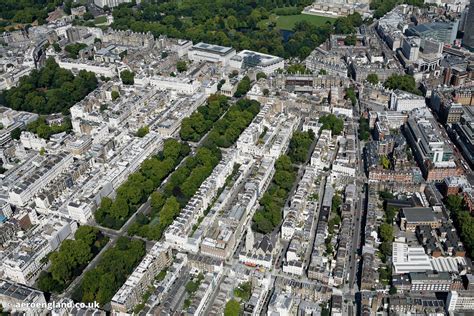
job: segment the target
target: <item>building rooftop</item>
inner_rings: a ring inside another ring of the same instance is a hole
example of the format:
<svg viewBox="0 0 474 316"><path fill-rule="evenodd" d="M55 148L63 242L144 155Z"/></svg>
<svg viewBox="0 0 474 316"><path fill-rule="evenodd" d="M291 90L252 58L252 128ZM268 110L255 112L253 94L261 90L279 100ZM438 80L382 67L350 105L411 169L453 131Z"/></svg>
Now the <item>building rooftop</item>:
<svg viewBox="0 0 474 316"><path fill-rule="evenodd" d="M215 53L221 55L226 55L232 51L235 50L231 47L227 47L200 42L194 45L193 48L198 50L212 52L210 53Z"/></svg>
<svg viewBox="0 0 474 316"><path fill-rule="evenodd" d="M402 211L403 217L405 218L408 223L417 222L427 222L436 221L437 219L434 213L433 212L432 208L416 207L412 207L414 208L403 208Z"/></svg>

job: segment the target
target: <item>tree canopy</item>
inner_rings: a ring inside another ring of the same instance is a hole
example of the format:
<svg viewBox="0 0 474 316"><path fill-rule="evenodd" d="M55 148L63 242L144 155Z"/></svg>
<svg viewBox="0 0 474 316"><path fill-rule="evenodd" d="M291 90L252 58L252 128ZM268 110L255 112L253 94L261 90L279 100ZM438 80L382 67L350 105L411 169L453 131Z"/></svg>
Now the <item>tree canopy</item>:
<svg viewBox="0 0 474 316"><path fill-rule="evenodd" d="M115 246L104 252L97 266L93 269L86 272L83 279L78 293L79 299L84 302L91 302L96 301L102 306L109 302L118 289L120 288L141 260L145 254L145 243L140 240L131 240L125 237L119 237Z"/></svg>
<svg viewBox="0 0 474 316"><path fill-rule="evenodd" d="M211 129L213 125L222 115L228 108L229 106L227 97L220 95L211 95L208 99L206 104L200 107L188 117L183 119L180 131L180 136L182 140L187 141L197 142Z"/></svg>
<svg viewBox="0 0 474 316"><path fill-rule="evenodd" d="M366 79L369 83L376 84L379 82L379 78L377 74L373 73L372 73L368 74L368 75Z"/></svg>
<svg viewBox="0 0 474 316"><path fill-rule="evenodd" d="M251 81L249 77L248 76L244 76L240 82L238 83L236 91L233 96L238 98L243 96L250 90L251 86Z"/></svg>
<svg viewBox="0 0 474 316"><path fill-rule="evenodd" d="M159 240L166 229L179 214L181 210L198 190L200 186L212 172L222 157L219 147L229 147L233 145L241 133L258 113L260 109L260 105L257 101L242 99L238 101L228 109L227 113L219 119L228 106L226 97L216 95L209 98L207 104L198 108L186 123L187 132L183 127L180 133L183 139L191 139L198 142L210 127L211 129L208 137L196 151L195 155L187 157L185 161L169 176L166 184L162 186L158 192L154 192L151 196L151 202L152 212L146 216L139 216L136 221L130 227L128 233L132 235L138 235L148 239ZM204 129L198 122L209 121Z"/></svg>
<svg viewBox="0 0 474 316"><path fill-rule="evenodd" d="M124 85L133 85L134 83L134 79L135 73L126 69L120 72L120 77Z"/></svg>
<svg viewBox="0 0 474 316"><path fill-rule="evenodd" d="M256 1L250 0L235 1L227 0L212 0L192 1L164 0L159 2L149 1L143 1L137 9L129 4L123 4L113 9L114 22L111 27L122 30L129 29L138 32L150 32L156 37L163 35L178 38L183 38L197 42L204 42L233 47L237 50L248 49L268 53L286 58L295 57L302 59L309 55L311 51L326 40L333 33L341 33L348 34L355 33L355 28L362 24L362 19L359 13L336 19L333 26L330 22L322 26L317 26L304 21L297 23L293 29L293 33L287 38L283 38L279 28L270 19L273 14L286 14L290 12L301 12L305 6L311 4L312 0L282 0L276 1L260 0Z"/></svg>
<svg viewBox="0 0 474 316"><path fill-rule="evenodd" d="M385 81L384 86L386 88L394 90L397 89L403 90L412 93L420 95L421 91L417 88L415 80L413 76L405 74L406 75L393 74Z"/></svg>
<svg viewBox="0 0 474 316"><path fill-rule="evenodd" d="M29 75L21 78L18 86L5 91L1 95L1 100L4 105L15 110L25 111L43 114L48 114L60 112L66 112L70 107L83 98L97 87L98 82L94 73L82 70L75 77L71 71L59 67L53 58L49 58L46 62L45 66L39 70L34 69Z"/></svg>
<svg viewBox="0 0 474 316"><path fill-rule="evenodd" d="M52 135L57 134L63 132L68 132L72 130L72 125L70 119L66 118L62 124L56 125L55 124L51 125L47 125L45 116L40 116L37 120L27 125L26 129L30 132L37 134L38 137L45 139L49 139Z"/></svg>
<svg viewBox="0 0 474 316"><path fill-rule="evenodd" d="M223 148L227 148L233 145L243 131L260 111L260 104L258 101L246 99L241 99L235 103L237 104L232 105L221 119L214 124L205 143L209 146L215 145Z"/></svg>
<svg viewBox="0 0 474 316"><path fill-rule="evenodd" d="M369 120L363 116L361 116L359 122L359 128L358 132L359 140L363 140L365 141L369 140L370 136L370 133Z"/></svg>
<svg viewBox="0 0 474 316"><path fill-rule="evenodd" d="M177 71L181 73L181 72L185 72L187 69L187 65L185 61L184 61L181 60L177 62L176 67L177 67Z"/></svg>
<svg viewBox="0 0 474 316"><path fill-rule="evenodd" d="M275 173L269 187L268 188L259 201L260 207L255 213L253 219L252 229L258 232L266 234L271 232L282 222L282 211L294 182L296 181L296 170L290 157L286 155L281 155L275 163ZM294 142L300 146L305 146L305 142Z"/></svg>
<svg viewBox="0 0 474 316"><path fill-rule="evenodd" d="M326 129L331 130L333 135L340 135L343 130L344 126L344 121L340 118L333 114L329 114L322 116L319 118L319 122L322 123L322 129Z"/></svg>
<svg viewBox="0 0 474 316"><path fill-rule="evenodd" d="M451 213L455 226L462 241L466 249L467 254L471 257L474 257L474 217L470 213L461 195L451 195L447 197L445 202L446 206Z"/></svg>
<svg viewBox="0 0 474 316"><path fill-rule="evenodd" d="M144 161L138 171L130 175L128 179L117 189L117 195L114 201L107 197L102 199L100 206L96 211L94 215L97 222L104 226L117 229L123 225L130 216L148 197L155 189L159 187L164 179L179 163L190 151L189 146L185 143L181 143L173 139L167 139L163 145L163 149L159 154Z"/></svg>
<svg viewBox="0 0 474 316"><path fill-rule="evenodd" d="M196 192L202 183L212 172L214 168L219 162L221 158L221 153L219 149L215 147L211 149L204 147L200 147L194 156L188 157L169 177L166 183L158 192L154 192L151 197L151 203L152 211L149 218L145 216L137 218L137 221L130 226L128 233L131 235L138 235L145 238L155 240L159 240L165 230L179 214L182 209Z"/></svg>
<svg viewBox="0 0 474 316"><path fill-rule="evenodd" d="M77 59L79 56L79 51L87 47L87 45L83 43L75 43L65 46L65 50L68 54L68 57L73 59Z"/></svg>
<svg viewBox="0 0 474 316"><path fill-rule="evenodd" d="M137 137L141 138L148 134L149 132L149 128L148 126L145 126L141 127L137 130L136 135Z"/></svg>
<svg viewBox="0 0 474 316"><path fill-rule="evenodd" d="M64 240L58 250L50 254L48 258L51 263L49 270L41 273L37 282L38 286L42 291L49 292L62 292L74 278L79 275L93 257L104 247L107 242L108 238L103 236L101 232L96 228L91 226L80 226L74 234L75 240L68 239Z"/></svg>
<svg viewBox="0 0 474 316"><path fill-rule="evenodd" d="M311 130L307 132L294 132L293 136L290 141L288 154L292 161L295 162L301 163L305 162L308 156L308 152L312 143L315 138L314 132Z"/></svg>
<svg viewBox="0 0 474 316"><path fill-rule="evenodd" d="M231 300L230 300L226 303L224 311L224 316L239 316L241 311L241 308L240 303L233 299Z"/></svg>
<svg viewBox="0 0 474 316"><path fill-rule="evenodd" d="M52 11L59 5L62 3L62 0L23 0L19 1L15 0L2 0L0 14L0 18L8 23L2 23L2 26L6 26L12 22L15 23L30 23L37 21L39 25L46 23L46 18L48 17L48 13Z"/></svg>

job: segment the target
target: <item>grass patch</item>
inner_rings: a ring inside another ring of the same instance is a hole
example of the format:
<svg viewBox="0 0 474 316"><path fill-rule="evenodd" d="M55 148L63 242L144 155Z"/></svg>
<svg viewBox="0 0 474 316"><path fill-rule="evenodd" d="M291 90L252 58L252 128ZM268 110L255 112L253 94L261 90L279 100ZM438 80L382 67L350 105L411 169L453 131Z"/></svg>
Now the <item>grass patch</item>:
<svg viewBox="0 0 474 316"><path fill-rule="evenodd" d="M297 22L304 21L308 22L314 25L319 26L323 25L327 22L333 23L336 19L329 17L312 15L304 14L300 14L296 15L278 16L276 20L276 24L278 28L286 30L292 30Z"/></svg>
<svg viewBox="0 0 474 316"><path fill-rule="evenodd" d="M94 19L94 24L98 25L99 24L105 24L107 22L107 18L104 14L103 16L99 16Z"/></svg>

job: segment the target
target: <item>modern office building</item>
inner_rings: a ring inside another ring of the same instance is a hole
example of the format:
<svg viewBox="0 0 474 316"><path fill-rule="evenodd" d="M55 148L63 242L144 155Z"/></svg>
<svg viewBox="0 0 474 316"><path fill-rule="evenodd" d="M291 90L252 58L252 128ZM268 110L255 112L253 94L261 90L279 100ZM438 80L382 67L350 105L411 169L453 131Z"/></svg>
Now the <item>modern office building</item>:
<svg viewBox="0 0 474 316"><path fill-rule="evenodd" d="M278 69L284 69L284 60L280 57L247 50L243 50L234 56L230 60L230 67L240 70L241 69L246 69L253 68L259 71L263 72L268 75L274 72Z"/></svg>
<svg viewBox="0 0 474 316"><path fill-rule="evenodd" d="M219 63L224 66L228 65L230 60L236 53L235 49L231 47L227 47L200 42L200 43L193 45L193 47L189 49L188 54L188 58L192 61L200 62L205 61Z"/></svg>
<svg viewBox="0 0 474 316"><path fill-rule="evenodd" d="M423 174L424 178L428 181L442 181L445 177L460 175L461 170L453 159L453 150L447 143L440 131L433 117L415 116L409 118L403 129L408 142L412 149L415 158Z"/></svg>
<svg viewBox="0 0 474 316"><path fill-rule="evenodd" d="M446 303L446 309L449 313L454 311L459 312L465 311L468 312L472 312L474 309L474 293L471 289L471 291L459 291L461 292L453 291L449 292Z"/></svg>
<svg viewBox="0 0 474 316"><path fill-rule="evenodd" d="M452 132L456 141L456 142L463 154L468 163L472 166L474 166L474 107L464 107L464 113L459 122L453 124L452 128Z"/></svg>
<svg viewBox="0 0 474 316"><path fill-rule="evenodd" d="M426 106L424 97L410 93L397 89L392 92L391 95L390 105L390 109L399 112L408 112L414 109L427 107Z"/></svg>
<svg viewBox="0 0 474 316"><path fill-rule="evenodd" d="M408 28L406 32L407 36L417 36L424 39L434 39L438 41L443 42L446 44L451 44L455 41L457 33L459 21L456 21L448 23L444 22L436 22L421 24Z"/></svg>
<svg viewBox="0 0 474 316"><path fill-rule="evenodd" d="M474 0L470 0L470 3L468 10L466 17L466 22L464 25L464 32L463 45L472 50L474 50Z"/></svg>

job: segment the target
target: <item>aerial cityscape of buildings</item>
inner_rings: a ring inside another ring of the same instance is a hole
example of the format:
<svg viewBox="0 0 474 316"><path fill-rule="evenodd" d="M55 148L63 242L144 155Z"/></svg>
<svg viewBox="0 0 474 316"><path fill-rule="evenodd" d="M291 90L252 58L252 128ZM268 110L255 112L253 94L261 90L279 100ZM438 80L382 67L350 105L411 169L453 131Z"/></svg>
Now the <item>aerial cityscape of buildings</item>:
<svg viewBox="0 0 474 316"><path fill-rule="evenodd" d="M317 0L308 5L276 8L272 14L254 6L248 14L255 23L251 27L245 21L220 38L238 37L234 29L275 28L285 39L279 56L266 46L257 51L248 40L207 42L193 34L158 32L154 29L138 32L118 26L125 17L119 10L137 10L136 23L156 19L169 26L190 23L191 18L141 11L150 1L96 0L66 2L50 9L41 23L2 28L0 39L0 307L1 315L262 315L471 315L474 310L474 43L474 1L435 0L394 2L344 1ZM329 19L320 25L315 48L290 51L315 18ZM206 28L240 22L228 16L208 19ZM306 21L285 30L277 21L286 15Z"/></svg>

